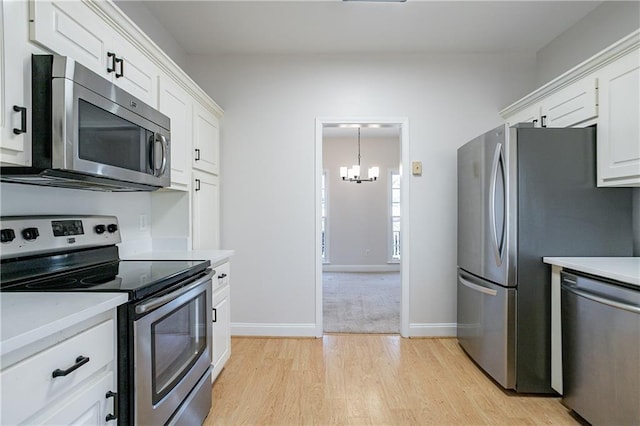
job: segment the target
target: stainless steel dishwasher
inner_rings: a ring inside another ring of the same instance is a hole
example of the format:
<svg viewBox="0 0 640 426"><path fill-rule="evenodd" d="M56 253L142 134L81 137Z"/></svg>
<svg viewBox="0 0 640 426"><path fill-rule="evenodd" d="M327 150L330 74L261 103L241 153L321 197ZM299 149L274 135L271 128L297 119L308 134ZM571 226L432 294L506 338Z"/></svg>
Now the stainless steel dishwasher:
<svg viewBox="0 0 640 426"><path fill-rule="evenodd" d="M563 403L593 425L640 425L640 287L567 272L563 272L561 290L563 392Z"/></svg>

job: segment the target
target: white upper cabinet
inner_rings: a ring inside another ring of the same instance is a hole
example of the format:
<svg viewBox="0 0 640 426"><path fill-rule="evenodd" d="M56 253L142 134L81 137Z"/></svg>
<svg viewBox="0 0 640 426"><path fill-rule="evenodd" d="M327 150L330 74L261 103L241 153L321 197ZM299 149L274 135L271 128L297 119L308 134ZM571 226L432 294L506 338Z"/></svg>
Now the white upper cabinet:
<svg viewBox="0 0 640 426"><path fill-rule="evenodd" d="M219 125L218 118L210 111L198 103L194 103L194 134L193 141L194 145L193 168L217 175L219 172Z"/></svg>
<svg viewBox="0 0 640 426"><path fill-rule="evenodd" d="M4 165L10 165L27 166L31 165L31 82L29 77L31 68L30 55L36 49L31 49L25 41L28 36L28 4L23 2L9 0L0 2L0 21L3 27L0 31L0 63L1 69L0 80L0 162Z"/></svg>
<svg viewBox="0 0 640 426"><path fill-rule="evenodd" d="M191 161L193 125L193 114L192 99L188 93L178 84L175 81L162 73L159 80L159 110L171 119L171 189L182 190L188 190L191 179Z"/></svg>
<svg viewBox="0 0 640 426"><path fill-rule="evenodd" d="M31 0L31 40L58 54L70 57L107 79L113 82L149 105L157 108L157 68L150 59L91 10L82 1Z"/></svg>
<svg viewBox="0 0 640 426"><path fill-rule="evenodd" d="M570 127L588 123L597 116L597 80L593 77L584 79L556 91L551 94L524 108L520 108L505 116L505 120L511 125L524 122L531 123L536 127Z"/></svg>
<svg viewBox="0 0 640 426"><path fill-rule="evenodd" d="M157 81L159 72L155 65L149 58L120 35L116 33L112 37L110 46L112 55L114 53L115 70L111 73L113 81L119 86L134 96L155 108L157 107Z"/></svg>
<svg viewBox="0 0 640 426"><path fill-rule="evenodd" d="M597 80L592 77L581 80L552 94L541 103L540 127L569 127L578 125L596 117L597 115L597 101L596 97L597 87Z"/></svg>
<svg viewBox="0 0 640 426"><path fill-rule="evenodd" d="M539 122L540 118L540 105L536 103L533 105L523 109L506 118L507 123L511 126L520 123L532 123L536 127L540 126Z"/></svg>
<svg viewBox="0 0 640 426"><path fill-rule="evenodd" d="M538 127L580 127L597 125L597 186L633 186L640 187L640 29L632 33L540 88L499 112L510 125L520 122L532 122Z"/></svg>
<svg viewBox="0 0 640 426"><path fill-rule="evenodd" d="M30 2L31 14L30 39L58 54L68 56L101 75L105 73L108 35L105 24L80 1L37 1L33 0Z"/></svg>
<svg viewBox="0 0 640 426"><path fill-rule="evenodd" d="M636 50L603 68L599 71L600 89L599 97L600 101L600 118L597 131L598 149L598 186L640 186L640 52Z"/></svg>

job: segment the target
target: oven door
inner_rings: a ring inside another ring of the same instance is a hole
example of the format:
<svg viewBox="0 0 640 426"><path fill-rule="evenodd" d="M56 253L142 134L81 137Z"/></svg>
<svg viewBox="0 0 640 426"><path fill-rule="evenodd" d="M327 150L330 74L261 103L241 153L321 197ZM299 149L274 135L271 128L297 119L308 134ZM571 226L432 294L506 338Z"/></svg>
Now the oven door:
<svg viewBox="0 0 640 426"><path fill-rule="evenodd" d="M193 400L189 395L197 386L202 377L208 373L211 361L210 346L212 336L211 279L213 272L209 270L207 274L169 294L143 301L135 307L136 315L143 315L135 320L133 325L134 337L134 417L136 425L164 425L181 407L184 401ZM211 401L204 397L206 407L192 407L204 419L209 410ZM202 397L195 400L202 401Z"/></svg>

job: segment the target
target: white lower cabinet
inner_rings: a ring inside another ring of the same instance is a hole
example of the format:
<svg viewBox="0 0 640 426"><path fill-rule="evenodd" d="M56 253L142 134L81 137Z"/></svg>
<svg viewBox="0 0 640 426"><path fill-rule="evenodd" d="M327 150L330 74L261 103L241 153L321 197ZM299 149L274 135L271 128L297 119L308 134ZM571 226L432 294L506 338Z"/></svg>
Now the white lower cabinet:
<svg viewBox="0 0 640 426"><path fill-rule="evenodd" d="M84 425L88 426L105 424L107 416L113 415L113 401L115 397L106 398L106 395L113 391L114 375L111 371L101 374L88 384L72 394L66 401L58 406L56 410L51 410L52 412L47 412L43 418L34 419L34 423L45 425Z"/></svg>
<svg viewBox="0 0 640 426"><path fill-rule="evenodd" d="M219 207L219 180L217 176L195 170L193 170L193 238L193 250L218 249L220 244Z"/></svg>
<svg viewBox="0 0 640 426"><path fill-rule="evenodd" d="M115 397L108 393L117 391L116 372L116 317L115 310L108 315L104 314L94 320L88 320L86 329L75 330L61 333L72 335L43 349L38 348L26 353L6 367L3 365L0 374L0 383L2 383L1 414L2 424L115 424L108 415L113 415Z"/></svg>
<svg viewBox="0 0 640 426"><path fill-rule="evenodd" d="M230 316L230 274L229 261L218 266L214 267L216 273L213 279L213 328L212 351L212 383L217 378L226 363L230 359L231 347Z"/></svg>
<svg viewBox="0 0 640 426"><path fill-rule="evenodd" d="M603 68L599 72L600 87L599 92L600 106L600 118L597 131L598 163L598 186L640 186L640 51L636 50Z"/></svg>

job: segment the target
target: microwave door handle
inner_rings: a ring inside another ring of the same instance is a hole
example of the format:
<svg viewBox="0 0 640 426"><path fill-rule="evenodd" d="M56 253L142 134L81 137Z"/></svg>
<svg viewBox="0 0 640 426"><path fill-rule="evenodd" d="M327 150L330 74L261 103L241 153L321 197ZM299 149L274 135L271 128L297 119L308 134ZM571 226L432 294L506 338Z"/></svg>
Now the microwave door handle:
<svg viewBox="0 0 640 426"><path fill-rule="evenodd" d="M155 176L160 176L164 174L166 167L168 151L168 143L166 137L160 134L156 134L154 142L154 147L151 153L153 171ZM159 167L157 167L155 152L156 146L159 142L162 150L162 158L161 163Z"/></svg>
<svg viewBox="0 0 640 426"><path fill-rule="evenodd" d="M166 137L162 135L160 135L161 143L163 151L161 167L160 166L160 171L159 175L164 175L166 168L168 156L168 141Z"/></svg>

